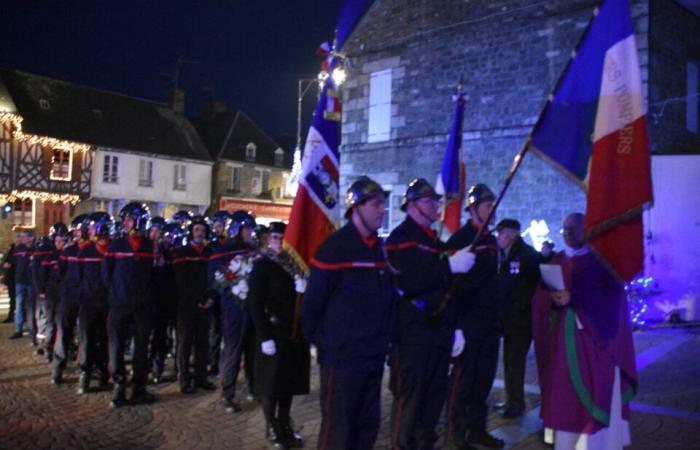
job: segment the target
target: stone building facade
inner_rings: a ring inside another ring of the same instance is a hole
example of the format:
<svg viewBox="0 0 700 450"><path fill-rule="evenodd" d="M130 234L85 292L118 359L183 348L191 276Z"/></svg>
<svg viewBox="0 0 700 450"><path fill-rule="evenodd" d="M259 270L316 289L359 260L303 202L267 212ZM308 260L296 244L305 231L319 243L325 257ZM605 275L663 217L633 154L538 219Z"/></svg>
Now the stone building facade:
<svg viewBox="0 0 700 450"><path fill-rule="evenodd" d="M547 96L553 88L590 17L596 2L588 0L549 1L499 0L377 0L359 24L344 47L351 63L348 80L343 86L343 115L341 161L341 186L343 190L359 175L367 173L392 191L387 229L396 225L404 218L399 209L401 197L409 180L420 176L435 182L446 146L453 109L451 98L460 75L464 77L463 90L468 96L464 119L463 156L467 169L467 184L486 183L495 191L500 189L515 156L535 122ZM643 80L652 104L669 96L681 96L680 73L685 70L688 54L700 41L700 35L691 31L700 25L699 18L673 2L650 0L632 0L631 5ZM517 218L526 228L532 220L545 220L551 230L549 237L561 243L558 231L561 217L568 212L585 209L585 194L566 178L532 154L528 154L498 212L499 217ZM667 127L666 122L679 119L669 109L660 122L652 123L651 134L654 151L677 151L698 152L697 136L681 128ZM373 109L381 114L381 102L387 102L390 118L383 137L370 123ZM371 84L389 82L390 99L371 97ZM674 31L671 26L673 20L680 24ZM665 69L656 66L662 59Z"/></svg>

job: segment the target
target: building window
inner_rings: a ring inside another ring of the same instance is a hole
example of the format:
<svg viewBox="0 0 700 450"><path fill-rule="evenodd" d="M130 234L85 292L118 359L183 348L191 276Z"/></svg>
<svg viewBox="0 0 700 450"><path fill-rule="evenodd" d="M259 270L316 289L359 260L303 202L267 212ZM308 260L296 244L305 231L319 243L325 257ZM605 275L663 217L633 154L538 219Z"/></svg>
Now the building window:
<svg viewBox="0 0 700 450"><path fill-rule="evenodd" d="M252 142L251 142L246 145L245 153L246 161L249 161L254 162L256 158L256 150L257 146Z"/></svg>
<svg viewBox="0 0 700 450"><path fill-rule="evenodd" d="M50 178L51 180L70 181L71 177L72 153L70 150L60 149L53 149L52 156Z"/></svg>
<svg viewBox="0 0 700 450"><path fill-rule="evenodd" d="M278 148L275 150L274 157L274 165L278 167L279 167L283 166L284 160L284 151L282 148Z"/></svg>
<svg viewBox="0 0 700 450"><path fill-rule="evenodd" d="M698 113L700 102L700 96L698 96L698 86L699 82L698 63L690 61L687 64L687 88L686 93L687 97L686 104L686 126L688 131L692 133L698 133Z"/></svg>
<svg viewBox="0 0 700 450"><path fill-rule="evenodd" d="M142 159L139 162L139 178L138 185L142 187L153 187L153 161Z"/></svg>
<svg viewBox="0 0 700 450"><path fill-rule="evenodd" d="M241 191L241 177L242 167L229 167L230 169L227 188L228 192L233 193L237 193Z"/></svg>
<svg viewBox="0 0 700 450"><path fill-rule="evenodd" d="M112 155L105 155L104 159L103 172L103 183L118 183L118 171L119 157Z"/></svg>
<svg viewBox="0 0 700 450"><path fill-rule="evenodd" d="M392 76L391 69L381 71L372 73L370 77L369 97L368 143L390 140L391 112Z"/></svg>
<svg viewBox="0 0 700 450"><path fill-rule="evenodd" d="M175 164L174 169L175 170L174 175L174 184L173 188L176 190L186 190L186 164Z"/></svg>
<svg viewBox="0 0 700 450"><path fill-rule="evenodd" d="M270 173L271 172L263 170L265 171L262 171L261 182L261 187L262 193L267 193L269 190Z"/></svg>
<svg viewBox="0 0 700 450"><path fill-rule="evenodd" d="M383 219L382 225L378 231L378 234L383 237L387 237L393 229L393 211L395 206L401 204L402 200L402 195L391 195L392 186L383 185L382 188L386 191L390 192L386 199L385 206L385 213Z"/></svg>
<svg viewBox="0 0 700 450"><path fill-rule="evenodd" d="M35 208L34 199L17 199L14 203L14 210L13 215L15 228L35 228L34 214Z"/></svg>
<svg viewBox="0 0 700 450"><path fill-rule="evenodd" d="M51 106L49 101L45 99L39 99L39 105L42 110L50 110Z"/></svg>

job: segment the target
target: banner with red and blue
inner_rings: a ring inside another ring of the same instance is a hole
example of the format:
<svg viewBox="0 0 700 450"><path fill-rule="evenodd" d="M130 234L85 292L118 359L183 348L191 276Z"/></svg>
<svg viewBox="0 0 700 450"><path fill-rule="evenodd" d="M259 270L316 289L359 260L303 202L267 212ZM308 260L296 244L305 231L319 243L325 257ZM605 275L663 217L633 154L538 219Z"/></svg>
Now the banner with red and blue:
<svg viewBox="0 0 700 450"><path fill-rule="evenodd" d="M302 170L297 193L295 198L284 238L286 248L308 272L308 263L320 245L337 227L340 218L339 191L339 148L341 112L337 89L332 78L328 77L324 83L306 140L302 162ZM330 52L327 63L331 73L336 61Z"/></svg>
<svg viewBox="0 0 700 450"><path fill-rule="evenodd" d="M585 228L590 245L623 280L630 281L643 269L643 228L641 214L643 208L652 202L652 192L646 111L634 32L627 0L607 0L597 9L531 136L531 147L538 155L568 176L587 192L587 202Z"/></svg>
<svg viewBox="0 0 700 450"><path fill-rule="evenodd" d="M454 233L461 227L461 220L462 206L465 194L465 168L462 158L462 137L463 121L466 98L461 92L461 81L457 91L453 98L455 106L451 128L446 149L436 184L436 192L444 196L442 219L443 224L450 233Z"/></svg>

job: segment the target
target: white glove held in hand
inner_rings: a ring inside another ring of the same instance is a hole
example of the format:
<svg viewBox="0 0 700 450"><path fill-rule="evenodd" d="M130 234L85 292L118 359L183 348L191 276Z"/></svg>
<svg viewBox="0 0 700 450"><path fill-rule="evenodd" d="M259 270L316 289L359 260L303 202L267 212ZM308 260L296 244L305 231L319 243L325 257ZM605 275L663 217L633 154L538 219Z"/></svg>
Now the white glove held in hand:
<svg viewBox="0 0 700 450"><path fill-rule="evenodd" d="M276 354L276 348L275 341L271 339L261 343L261 349L263 354L270 356L272 356Z"/></svg>
<svg viewBox="0 0 700 450"><path fill-rule="evenodd" d="M454 333L453 343L451 355L452 357L456 357L460 355L463 351L465 346L465 339L463 333L461 329L456 329Z"/></svg>
<svg viewBox="0 0 700 450"><path fill-rule="evenodd" d="M295 289L297 293L303 294L306 290L307 282L305 278L298 276L296 276L294 281L295 283Z"/></svg>
<svg viewBox="0 0 700 450"><path fill-rule="evenodd" d="M452 273L466 273L474 266L476 255L465 248L458 251L449 257L449 262L450 268Z"/></svg>

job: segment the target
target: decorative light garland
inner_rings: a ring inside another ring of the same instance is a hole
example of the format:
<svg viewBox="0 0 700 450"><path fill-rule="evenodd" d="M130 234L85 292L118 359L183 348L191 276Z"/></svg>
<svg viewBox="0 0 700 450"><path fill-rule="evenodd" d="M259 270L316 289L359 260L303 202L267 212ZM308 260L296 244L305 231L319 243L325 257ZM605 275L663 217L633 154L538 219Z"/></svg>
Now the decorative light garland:
<svg viewBox="0 0 700 450"><path fill-rule="evenodd" d="M80 196L73 194L59 194L48 192L25 190L13 190L10 194L0 195L0 204L4 204L13 202L17 200L31 199L38 200L45 202L62 203L69 203L75 206L80 200Z"/></svg>
<svg viewBox="0 0 700 450"><path fill-rule="evenodd" d="M7 112L0 112L0 124L10 123L14 127L13 136L17 141L26 142L30 145L38 144L45 147L65 149L74 152L85 153L91 149L91 145L73 142L49 137L26 134L22 132L22 124L23 118L18 114Z"/></svg>
<svg viewBox="0 0 700 450"><path fill-rule="evenodd" d="M649 310L649 300L658 293L657 286L653 277L646 277L640 276L628 283L625 283L624 288L627 295L630 318L635 328L643 327L646 323L645 313Z"/></svg>

